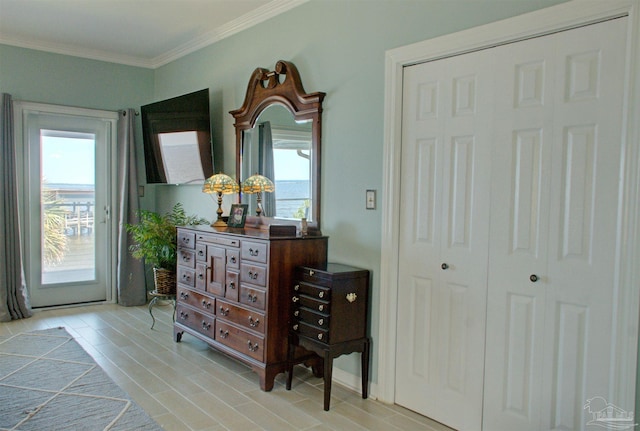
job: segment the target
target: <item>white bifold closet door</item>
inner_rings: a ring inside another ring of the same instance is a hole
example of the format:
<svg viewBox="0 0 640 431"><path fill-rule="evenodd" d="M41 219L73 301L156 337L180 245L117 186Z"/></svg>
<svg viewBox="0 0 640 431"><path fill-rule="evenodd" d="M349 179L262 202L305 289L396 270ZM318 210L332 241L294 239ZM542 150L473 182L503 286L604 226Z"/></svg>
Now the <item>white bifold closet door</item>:
<svg viewBox="0 0 640 431"><path fill-rule="evenodd" d="M497 78L506 91L496 93L495 149L492 161L492 192L486 359L484 430L582 430L591 416L584 406L596 396L613 403L615 316L620 245L619 226L622 168L621 164L625 63L626 17L503 47Z"/></svg>
<svg viewBox="0 0 640 431"><path fill-rule="evenodd" d="M396 402L459 430L532 430L583 429L588 416L582 408L591 397L612 397L614 309L620 240L618 233L619 220L626 20L622 18L541 37L408 67L404 74L400 251L396 368Z"/></svg>

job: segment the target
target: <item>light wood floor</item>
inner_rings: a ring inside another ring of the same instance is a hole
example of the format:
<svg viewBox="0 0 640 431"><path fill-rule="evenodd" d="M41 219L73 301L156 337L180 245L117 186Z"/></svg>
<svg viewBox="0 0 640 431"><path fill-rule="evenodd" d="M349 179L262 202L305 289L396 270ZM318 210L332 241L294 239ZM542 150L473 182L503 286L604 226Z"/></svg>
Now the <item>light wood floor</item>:
<svg viewBox="0 0 640 431"><path fill-rule="evenodd" d="M400 407L361 398L360 394L333 382L330 412L323 411L323 380L313 377L305 368L297 367L291 392L284 389L285 375L280 373L272 392L260 391L257 376L245 366L211 349L204 343L185 333L179 344L172 341L171 306L156 306L152 311L157 320L154 329L150 330L151 318L146 307L123 307L111 304L102 304L71 308L39 311L31 318L0 324L0 336L59 326L65 327L106 372L151 416L166 430L228 430L247 431L262 430L285 431L305 430L322 431L327 430L450 431L445 427Z"/></svg>

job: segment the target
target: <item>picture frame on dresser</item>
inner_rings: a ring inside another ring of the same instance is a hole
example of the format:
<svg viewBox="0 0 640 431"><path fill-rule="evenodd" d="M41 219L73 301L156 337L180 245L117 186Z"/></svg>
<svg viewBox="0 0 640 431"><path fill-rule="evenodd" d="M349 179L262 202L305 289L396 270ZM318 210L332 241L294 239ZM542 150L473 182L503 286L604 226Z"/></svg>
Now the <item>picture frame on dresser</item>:
<svg viewBox="0 0 640 431"><path fill-rule="evenodd" d="M229 218L227 223L227 227L234 228L242 228L244 227L248 209L248 204L232 204L229 215Z"/></svg>

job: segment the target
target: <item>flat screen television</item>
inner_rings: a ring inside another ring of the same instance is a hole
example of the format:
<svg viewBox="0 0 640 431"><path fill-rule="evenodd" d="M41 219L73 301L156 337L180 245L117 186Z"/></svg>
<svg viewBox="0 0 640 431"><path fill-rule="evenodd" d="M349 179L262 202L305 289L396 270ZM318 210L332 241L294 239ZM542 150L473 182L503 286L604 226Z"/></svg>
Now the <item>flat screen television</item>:
<svg viewBox="0 0 640 431"><path fill-rule="evenodd" d="M204 89L196 92L149 104L141 107L146 178L148 184L157 183L179 184L200 183L213 174L213 156L211 135L209 101L209 89Z"/></svg>

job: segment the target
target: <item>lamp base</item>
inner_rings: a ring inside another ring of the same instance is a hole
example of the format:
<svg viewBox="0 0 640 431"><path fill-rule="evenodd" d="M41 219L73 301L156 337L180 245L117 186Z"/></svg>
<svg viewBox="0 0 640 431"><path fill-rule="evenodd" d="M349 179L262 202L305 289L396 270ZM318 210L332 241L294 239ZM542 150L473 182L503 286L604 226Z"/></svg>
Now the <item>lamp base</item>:
<svg viewBox="0 0 640 431"><path fill-rule="evenodd" d="M216 227L227 227L227 223L222 219L218 219L213 223L209 226Z"/></svg>

